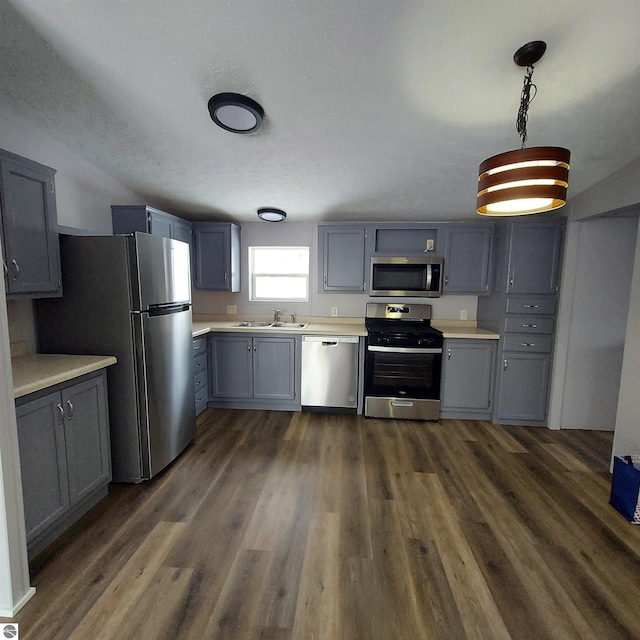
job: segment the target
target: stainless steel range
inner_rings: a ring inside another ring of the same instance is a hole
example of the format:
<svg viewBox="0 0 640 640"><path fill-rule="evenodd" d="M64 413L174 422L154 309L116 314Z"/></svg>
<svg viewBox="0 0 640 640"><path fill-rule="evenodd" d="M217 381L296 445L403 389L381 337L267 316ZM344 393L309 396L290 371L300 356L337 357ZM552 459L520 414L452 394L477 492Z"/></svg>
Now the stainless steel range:
<svg viewBox="0 0 640 640"><path fill-rule="evenodd" d="M443 338L442 333L431 327L431 305L392 303L367 303L365 323L368 332L365 361L365 417L424 420L438 420L440 408L440 390Z"/></svg>

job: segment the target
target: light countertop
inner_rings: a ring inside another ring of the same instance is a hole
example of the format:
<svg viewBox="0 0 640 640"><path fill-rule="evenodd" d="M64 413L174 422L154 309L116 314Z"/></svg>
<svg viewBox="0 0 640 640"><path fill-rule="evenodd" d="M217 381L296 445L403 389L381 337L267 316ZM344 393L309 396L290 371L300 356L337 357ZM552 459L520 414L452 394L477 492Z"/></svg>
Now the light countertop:
<svg viewBox="0 0 640 640"><path fill-rule="evenodd" d="M112 356L37 354L27 354L12 358L14 397L18 398L29 394L98 370L114 364L118 361Z"/></svg>
<svg viewBox="0 0 640 640"><path fill-rule="evenodd" d="M367 333L363 319L354 318L342 319L316 318L306 319L301 317L300 322L309 322L309 326L303 329L291 328L233 327L244 319L239 317L233 320L222 320L218 318L210 320L202 320L198 319L193 322L193 338L212 332L237 332L260 333L278 335L290 334L297 335L341 335L366 336ZM473 321L444 321L433 320L431 324L435 328L443 332L444 338L488 339L497 340L501 338L499 334L477 327ZM257 318L246 318L252 320Z"/></svg>

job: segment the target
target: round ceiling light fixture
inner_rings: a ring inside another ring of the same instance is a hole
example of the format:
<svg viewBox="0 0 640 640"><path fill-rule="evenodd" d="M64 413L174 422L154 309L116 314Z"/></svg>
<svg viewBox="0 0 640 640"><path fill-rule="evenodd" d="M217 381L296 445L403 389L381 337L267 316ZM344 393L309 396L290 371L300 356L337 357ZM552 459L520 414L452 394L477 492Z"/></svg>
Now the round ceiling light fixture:
<svg viewBox="0 0 640 640"><path fill-rule="evenodd" d="M494 156L481 163L479 169L477 200L477 214L492 216L510 216L534 214L556 209L566 204L570 158L570 150L560 147L526 147L528 111L530 103L537 93L537 86L532 83L533 65L540 60L546 49L544 41L535 41L523 45L514 55L514 61L518 66L527 67L516 124L516 129L522 140L521 148Z"/></svg>
<svg viewBox="0 0 640 640"><path fill-rule="evenodd" d="M268 207L266 208L261 208L257 210L257 214L260 219L264 221L271 222L280 222L286 220L286 213L279 209Z"/></svg>
<svg viewBox="0 0 640 640"><path fill-rule="evenodd" d="M220 93L211 97L208 103L208 107L211 118L220 127L228 131L240 134L247 134L256 132L263 126L264 110L259 103L252 99L236 93Z"/></svg>

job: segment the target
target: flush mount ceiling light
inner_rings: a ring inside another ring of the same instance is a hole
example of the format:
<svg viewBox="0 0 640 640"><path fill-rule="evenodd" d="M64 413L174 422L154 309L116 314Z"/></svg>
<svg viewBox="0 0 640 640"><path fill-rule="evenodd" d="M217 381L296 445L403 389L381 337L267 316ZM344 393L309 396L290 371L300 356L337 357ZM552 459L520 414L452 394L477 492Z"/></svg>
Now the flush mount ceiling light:
<svg viewBox="0 0 640 640"><path fill-rule="evenodd" d="M272 208L261 208L257 210L257 214L260 219L264 221L271 222L278 222L286 220L286 213L280 209Z"/></svg>
<svg viewBox="0 0 640 640"><path fill-rule="evenodd" d="M534 147L526 148L528 112L529 106L537 91L537 87L532 83L533 65L540 60L546 49L546 44L540 40L523 45L514 55L514 62L521 67L527 67L516 124L516 128L522 140L521 148L494 156L481 163L479 169L477 201L477 214L492 216L510 216L534 214L557 209L566 203L570 154L569 150L559 147Z"/></svg>
<svg viewBox="0 0 640 640"><path fill-rule="evenodd" d="M217 125L228 131L241 134L247 134L256 132L261 128L264 116L264 111L260 104L248 97L234 93L220 93L209 99L208 106L209 112L212 119Z"/></svg>

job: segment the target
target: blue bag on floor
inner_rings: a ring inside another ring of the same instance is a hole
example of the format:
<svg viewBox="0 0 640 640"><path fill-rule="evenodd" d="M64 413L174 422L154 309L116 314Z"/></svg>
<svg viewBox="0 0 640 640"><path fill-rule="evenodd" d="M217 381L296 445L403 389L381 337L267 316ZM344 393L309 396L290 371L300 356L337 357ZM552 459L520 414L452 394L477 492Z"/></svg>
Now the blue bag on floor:
<svg viewBox="0 0 640 640"><path fill-rule="evenodd" d="M620 457L616 456L614 459L614 464L610 499L609 503L622 515L629 521L634 524L640 524L640 456L628 456Z"/></svg>

